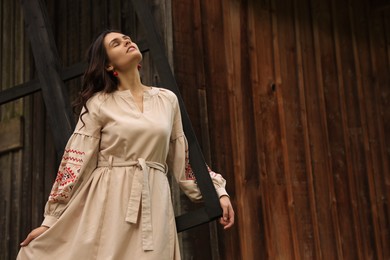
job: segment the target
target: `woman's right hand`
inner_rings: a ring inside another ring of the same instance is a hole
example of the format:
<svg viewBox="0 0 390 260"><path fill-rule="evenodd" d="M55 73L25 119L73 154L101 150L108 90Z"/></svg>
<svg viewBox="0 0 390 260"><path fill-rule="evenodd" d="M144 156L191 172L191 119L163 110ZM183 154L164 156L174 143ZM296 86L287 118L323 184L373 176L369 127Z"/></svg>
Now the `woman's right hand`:
<svg viewBox="0 0 390 260"><path fill-rule="evenodd" d="M45 226L41 226L31 231L26 238L20 245L23 247L24 246L26 246L33 240L37 237L39 236L49 229L50 228Z"/></svg>

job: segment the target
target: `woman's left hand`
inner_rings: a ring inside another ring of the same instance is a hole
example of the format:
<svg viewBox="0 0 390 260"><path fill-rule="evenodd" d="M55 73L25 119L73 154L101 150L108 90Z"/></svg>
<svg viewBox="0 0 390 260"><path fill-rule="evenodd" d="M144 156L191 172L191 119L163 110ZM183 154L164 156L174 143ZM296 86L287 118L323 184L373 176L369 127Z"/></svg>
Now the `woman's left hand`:
<svg viewBox="0 0 390 260"><path fill-rule="evenodd" d="M220 220L221 225L223 225L225 230L233 226L234 222L234 211L230 201L230 198L227 196L222 196L221 198L220 196L220 201L221 207L223 211L223 214Z"/></svg>

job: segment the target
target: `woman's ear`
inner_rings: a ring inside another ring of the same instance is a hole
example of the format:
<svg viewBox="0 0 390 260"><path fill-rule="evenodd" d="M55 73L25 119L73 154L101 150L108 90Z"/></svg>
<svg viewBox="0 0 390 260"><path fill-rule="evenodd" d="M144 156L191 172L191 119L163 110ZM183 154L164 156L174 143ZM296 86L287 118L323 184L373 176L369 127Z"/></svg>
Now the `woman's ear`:
<svg viewBox="0 0 390 260"><path fill-rule="evenodd" d="M108 65L104 68L109 72L110 72L114 71L114 67L112 65Z"/></svg>

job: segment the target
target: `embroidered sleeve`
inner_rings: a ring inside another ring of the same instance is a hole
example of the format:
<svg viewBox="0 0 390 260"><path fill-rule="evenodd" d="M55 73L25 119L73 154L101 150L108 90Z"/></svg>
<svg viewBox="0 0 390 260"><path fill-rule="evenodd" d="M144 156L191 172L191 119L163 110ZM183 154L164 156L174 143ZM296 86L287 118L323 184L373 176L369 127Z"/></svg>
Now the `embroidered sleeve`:
<svg viewBox="0 0 390 260"><path fill-rule="evenodd" d="M86 152L75 149L70 148L65 150L59 169L57 176L53 185L53 187L49 196L49 201L54 202L63 202L67 201L70 197L75 184L78 180L85 153Z"/></svg>
<svg viewBox="0 0 390 260"><path fill-rule="evenodd" d="M45 218L42 225L49 227L53 225L66 209L68 204L73 196L80 190L81 186L86 182L82 180L87 180L97 165L97 155L99 150L101 129L101 124L98 118L96 104L89 102L88 105L89 112L83 116L84 123L79 119L74 132L67 142L59 168L47 202L45 206L45 210L44 214Z"/></svg>
<svg viewBox="0 0 390 260"><path fill-rule="evenodd" d="M226 184L226 180L219 174L215 172L206 164L207 169L215 187L218 195L219 197L224 196L229 196L225 189ZM188 148L186 151L186 158L185 175L187 180L194 180L196 184L196 178L191 166L189 162L189 157Z"/></svg>

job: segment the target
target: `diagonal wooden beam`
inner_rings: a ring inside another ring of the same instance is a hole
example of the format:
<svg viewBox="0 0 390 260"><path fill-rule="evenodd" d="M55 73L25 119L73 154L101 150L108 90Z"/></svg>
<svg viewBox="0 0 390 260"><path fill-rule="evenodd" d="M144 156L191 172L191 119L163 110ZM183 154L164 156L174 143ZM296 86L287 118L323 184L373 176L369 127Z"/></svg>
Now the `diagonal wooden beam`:
<svg viewBox="0 0 390 260"><path fill-rule="evenodd" d="M164 46L154 23L154 18L151 13L146 1L142 0L132 0L133 5L139 19L146 32L146 38L151 55L161 80L161 85L165 88L169 89L177 95L179 101L181 112L184 131L189 144L190 162L196 177L198 185L201 191L205 207L200 209L183 215L176 218L177 228L178 232L209 222L221 216L222 212L216 192L209 174L207 170L205 161L190 120L176 82L165 54Z"/></svg>
<svg viewBox="0 0 390 260"><path fill-rule="evenodd" d="M70 106L70 103L66 89L59 73L60 69L60 64L58 54L56 49L55 42L50 29L49 22L44 3L40 0L21 0L21 4L24 15L26 30L29 37L37 71L38 77L40 83L49 121L54 139L55 147L59 159L62 154L66 143L74 128L74 122Z"/></svg>

